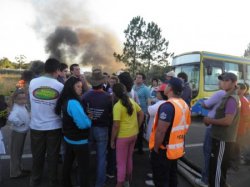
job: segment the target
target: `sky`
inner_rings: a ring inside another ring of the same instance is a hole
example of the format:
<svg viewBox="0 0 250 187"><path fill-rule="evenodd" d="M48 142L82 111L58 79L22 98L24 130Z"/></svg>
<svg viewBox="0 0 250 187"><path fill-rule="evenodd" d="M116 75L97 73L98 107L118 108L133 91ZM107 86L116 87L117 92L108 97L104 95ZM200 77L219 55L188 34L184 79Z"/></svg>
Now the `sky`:
<svg viewBox="0 0 250 187"><path fill-rule="evenodd" d="M123 33L132 18L136 16L142 16L146 22L155 22L162 29L162 36L166 38L169 42L169 52L173 52L177 55L185 52L196 51L208 51L238 56L242 56L250 41L249 8L250 3L246 0L153 0L68 0L0 0L0 59L4 57L14 60L17 55L26 55L27 61L36 60L40 60L45 61L49 54L46 50L46 40L51 33L53 33L57 26L67 26L76 30L84 29L92 32L100 37L107 38L107 36L116 41L112 43L113 47L109 50L121 50L125 38ZM97 42L92 46L98 46L98 42ZM88 38L86 31L84 36ZM111 44L105 43L106 46ZM83 46L80 50L84 50Z"/></svg>

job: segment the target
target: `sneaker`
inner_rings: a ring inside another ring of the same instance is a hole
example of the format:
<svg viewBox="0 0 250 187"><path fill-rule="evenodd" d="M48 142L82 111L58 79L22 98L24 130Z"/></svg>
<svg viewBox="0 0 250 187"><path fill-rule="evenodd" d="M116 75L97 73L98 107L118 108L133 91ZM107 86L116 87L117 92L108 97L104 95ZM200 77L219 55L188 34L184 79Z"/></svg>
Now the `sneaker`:
<svg viewBox="0 0 250 187"><path fill-rule="evenodd" d="M208 187L208 185L203 182L200 178L196 178L194 182L195 182L195 184L199 185L201 187Z"/></svg>
<svg viewBox="0 0 250 187"><path fill-rule="evenodd" d="M107 172L106 176L107 178L112 179L115 177L113 174L108 174Z"/></svg>
<svg viewBox="0 0 250 187"><path fill-rule="evenodd" d="M153 174L151 173L147 173L147 177L152 178L153 178Z"/></svg>
<svg viewBox="0 0 250 187"><path fill-rule="evenodd" d="M155 186L153 180L146 180L145 183L146 185L151 186Z"/></svg>

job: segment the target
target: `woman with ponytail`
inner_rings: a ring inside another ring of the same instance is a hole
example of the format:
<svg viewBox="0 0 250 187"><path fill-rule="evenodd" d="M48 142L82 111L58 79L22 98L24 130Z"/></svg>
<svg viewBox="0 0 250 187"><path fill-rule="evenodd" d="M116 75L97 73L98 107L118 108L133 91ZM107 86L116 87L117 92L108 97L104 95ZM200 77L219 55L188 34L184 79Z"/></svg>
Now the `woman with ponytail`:
<svg viewBox="0 0 250 187"><path fill-rule="evenodd" d="M117 175L117 183L116 187L129 186L129 181L131 181L133 164L132 157L135 144L140 125L142 124L144 118L144 114L138 104L132 99L127 96L126 90L123 84L118 83L113 86L113 92L118 101L113 108L113 126L111 140L111 148L116 148Z"/></svg>

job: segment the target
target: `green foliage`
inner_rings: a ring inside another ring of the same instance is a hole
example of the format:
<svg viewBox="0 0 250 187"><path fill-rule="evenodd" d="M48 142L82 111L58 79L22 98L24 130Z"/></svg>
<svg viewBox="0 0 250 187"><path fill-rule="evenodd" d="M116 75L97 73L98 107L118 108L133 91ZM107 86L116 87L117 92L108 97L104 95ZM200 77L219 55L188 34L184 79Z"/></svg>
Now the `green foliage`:
<svg viewBox="0 0 250 187"><path fill-rule="evenodd" d="M246 58L250 58L250 43L249 43L247 48L244 53L244 57Z"/></svg>
<svg viewBox="0 0 250 187"><path fill-rule="evenodd" d="M141 58L143 61L146 68L146 73L148 73L150 69L152 64L156 64L164 67L168 65L168 56L170 55L167 51L169 42L164 38L163 38L161 34L161 30L158 26L158 25L153 22L149 23L148 23L146 31L145 31L143 36L144 38L144 44L142 47L143 50L142 51Z"/></svg>
<svg viewBox="0 0 250 187"><path fill-rule="evenodd" d="M14 59L16 59L17 63L15 63L11 61L7 58L3 57L5 58L0 59L0 68L3 69L25 69L29 68L29 63L26 63L26 57L23 55L19 55L21 56L18 56Z"/></svg>
<svg viewBox="0 0 250 187"><path fill-rule="evenodd" d="M142 17L138 16L132 19L129 24L126 30L124 31L126 40L124 44L123 53L121 54L114 53L114 57L115 57L117 61L124 63L128 69L128 71L132 73L132 76L134 76L136 71L140 71L148 74L152 65L157 65L163 67L168 66L168 58L170 54L167 52L169 43L166 39L161 36L161 30L156 23L153 22L146 24Z"/></svg>
<svg viewBox="0 0 250 187"><path fill-rule="evenodd" d="M165 66L165 67L158 65L152 65L147 75L148 82L149 80L150 82L152 78L156 78L162 80L160 81L164 81L165 79L165 73L171 71L171 67L169 66Z"/></svg>
<svg viewBox="0 0 250 187"><path fill-rule="evenodd" d="M14 64L7 58L4 58L0 59L0 66L1 70L3 68L14 68Z"/></svg>
<svg viewBox="0 0 250 187"><path fill-rule="evenodd" d="M144 20L139 15L138 17L134 17L130 22L126 30L124 31L125 35L126 41L124 44L123 53L121 54L114 53L114 58L115 56L116 60L124 63L130 72L132 72L132 76L135 76L135 73L138 69L140 65L139 59L140 59L142 48L143 40L143 36L146 24Z"/></svg>
<svg viewBox="0 0 250 187"><path fill-rule="evenodd" d="M18 65L18 68L21 69L23 65L26 61L27 60L25 56L23 55L18 55L20 56L16 56L15 59Z"/></svg>

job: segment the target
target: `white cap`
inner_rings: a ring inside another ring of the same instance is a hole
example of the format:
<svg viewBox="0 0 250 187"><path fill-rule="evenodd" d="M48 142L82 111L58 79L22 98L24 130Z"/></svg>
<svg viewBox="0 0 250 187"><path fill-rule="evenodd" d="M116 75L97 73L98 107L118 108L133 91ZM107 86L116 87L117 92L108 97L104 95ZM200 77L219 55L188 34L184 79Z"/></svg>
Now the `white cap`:
<svg viewBox="0 0 250 187"><path fill-rule="evenodd" d="M169 71L171 72L166 73L166 76L175 77L175 72L173 71Z"/></svg>

